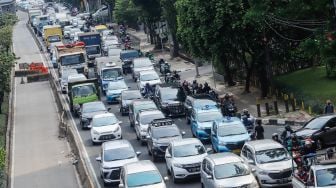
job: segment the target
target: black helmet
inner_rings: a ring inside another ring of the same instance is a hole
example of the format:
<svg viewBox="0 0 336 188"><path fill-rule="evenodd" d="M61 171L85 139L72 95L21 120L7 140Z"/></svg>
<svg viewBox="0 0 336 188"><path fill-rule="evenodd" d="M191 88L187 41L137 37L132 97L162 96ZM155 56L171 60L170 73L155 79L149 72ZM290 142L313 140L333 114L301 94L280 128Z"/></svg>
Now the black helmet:
<svg viewBox="0 0 336 188"><path fill-rule="evenodd" d="M292 130L291 129L289 125L286 125L285 128L285 130L290 131L288 130Z"/></svg>
<svg viewBox="0 0 336 188"><path fill-rule="evenodd" d="M146 86L150 86L150 85L147 81Z"/></svg>

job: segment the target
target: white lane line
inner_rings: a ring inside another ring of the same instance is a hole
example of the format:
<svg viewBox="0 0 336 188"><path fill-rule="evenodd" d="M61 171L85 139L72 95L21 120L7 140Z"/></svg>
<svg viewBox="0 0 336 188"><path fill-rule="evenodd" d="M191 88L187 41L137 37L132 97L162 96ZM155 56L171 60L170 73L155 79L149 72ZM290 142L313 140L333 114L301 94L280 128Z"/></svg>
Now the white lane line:
<svg viewBox="0 0 336 188"><path fill-rule="evenodd" d="M15 122L15 118L16 100L16 80L14 76L14 86L13 97L13 105L14 109L12 109L14 115L13 116L12 123L13 121L12 134L12 142L11 151L11 183L10 187L13 188L14 188L14 184L15 178L14 179L15 160L14 162L15 156L14 158L15 152L15 129L16 125ZM14 50L14 46L13 44L13 48Z"/></svg>

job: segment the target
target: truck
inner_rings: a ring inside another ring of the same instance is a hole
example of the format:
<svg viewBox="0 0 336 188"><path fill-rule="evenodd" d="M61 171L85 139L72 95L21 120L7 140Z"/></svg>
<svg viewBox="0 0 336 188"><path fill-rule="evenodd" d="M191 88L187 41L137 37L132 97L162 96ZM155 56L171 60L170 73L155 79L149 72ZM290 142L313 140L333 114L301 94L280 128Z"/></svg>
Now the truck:
<svg viewBox="0 0 336 188"><path fill-rule="evenodd" d="M122 71L121 62L119 61L111 61L111 59L107 57L100 57L95 59L95 63L97 67L97 72L99 83L101 87L103 94L106 94L107 86L108 88L108 83L112 81L123 80L123 78L124 80Z"/></svg>
<svg viewBox="0 0 336 188"><path fill-rule="evenodd" d="M87 33L82 33L78 35L79 41L83 42L85 43L85 47L88 59L91 60L95 59L97 57L101 57L101 37L99 33L97 32L89 32Z"/></svg>
<svg viewBox="0 0 336 188"><path fill-rule="evenodd" d="M88 80L69 83L68 84L68 95L69 99L70 109L76 116L79 116L81 107L84 103L92 102L100 100L100 96L97 79L88 79Z"/></svg>
<svg viewBox="0 0 336 188"><path fill-rule="evenodd" d="M32 27L36 26L36 21L34 21L36 16L41 16L42 14L42 10L38 8L32 8L28 10L29 20L29 22L31 26Z"/></svg>
<svg viewBox="0 0 336 188"><path fill-rule="evenodd" d="M62 38L63 38L62 34L62 30L60 25L47 25L43 27L43 35L44 41L46 44L48 51L50 50L50 45L53 43L61 42Z"/></svg>
<svg viewBox="0 0 336 188"><path fill-rule="evenodd" d="M328 154L316 154L316 156L308 160L310 164L305 165L299 169L293 170L294 173L292 181L293 188L335 188L336 186L336 159L333 157L328 157L326 156L331 154L334 155L334 153L330 153ZM304 160L302 156L301 158L303 160Z"/></svg>
<svg viewBox="0 0 336 188"><path fill-rule="evenodd" d="M43 32L43 27L47 25L49 25L50 21L50 19L49 15L43 15L39 16L36 16L35 18L36 22L36 26L35 28L38 35L38 36L42 36Z"/></svg>
<svg viewBox="0 0 336 188"><path fill-rule="evenodd" d="M83 42L75 42L77 43L62 45L56 46L56 52L55 50L56 56L56 60L58 64L58 69L60 77L62 75L62 71L68 69L75 69L80 73L84 73L84 75L87 71L87 61L85 49L85 46Z"/></svg>
<svg viewBox="0 0 336 188"><path fill-rule="evenodd" d="M55 18L56 16L56 24L60 25L63 30L64 26L66 26L70 25L70 21L68 17L67 13L62 12L60 13L56 13Z"/></svg>

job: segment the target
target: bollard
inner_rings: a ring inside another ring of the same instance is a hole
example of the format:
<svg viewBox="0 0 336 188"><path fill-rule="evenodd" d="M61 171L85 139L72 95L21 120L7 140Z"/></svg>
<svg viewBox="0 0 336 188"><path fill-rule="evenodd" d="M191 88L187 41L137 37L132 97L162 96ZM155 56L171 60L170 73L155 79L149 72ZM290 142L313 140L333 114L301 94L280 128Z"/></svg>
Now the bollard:
<svg viewBox="0 0 336 188"><path fill-rule="evenodd" d="M284 96L285 102L284 100L285 103L286 113L290 112L289 111L289 106L288 99L288 95L285 94Z"/></svg>
<svg viewBox="0 0 336 188"><path fill-rule="evenodd" d="M277 100L274 100L274 106L275 114L278 115L279 113L278 107Z"/></svg>
<svg viewBox="0 0 336 188"><path fill-rule="evenodd" d="M268 102L265 103L266 113L268 117L270 115L269 106Z"/></svg>
<svg viewBox="0 0 336 188"><path fill-rule="evenodd" d="M21 81L20 84L25 84L25 82L23 78L24 77L21 77Z"/></svg>
<svg viewBox="0 0 336 188"><path fill-rule="evenodd" d="M260 106L261 108L259 99L256 100L257 106L257 113L258 117L261 117L261 111Z"/></svg>
<svg viewBox="0 0 336 188"><path fill-rule="evenodd" d="M312 110L310 105L308 108L308 112L311 116L312 113Z"/></svg>
<svg viewBox="0 0 336 188"><path fill-rule="evenodd" d="M302 100L301 105L301 110L304 111L305 109L304 102Z"/></svg>

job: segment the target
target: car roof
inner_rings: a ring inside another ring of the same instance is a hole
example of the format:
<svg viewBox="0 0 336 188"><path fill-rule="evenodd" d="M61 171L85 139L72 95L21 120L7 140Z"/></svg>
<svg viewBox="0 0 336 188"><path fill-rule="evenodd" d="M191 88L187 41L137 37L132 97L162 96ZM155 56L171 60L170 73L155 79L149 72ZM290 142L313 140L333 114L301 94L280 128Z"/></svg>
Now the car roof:
<svg viewBox="0 0 336 188"><path fill-rule="evenodd" d="M151 171L155 170L158 171L155 165L149 160L143 160L135 162L134 162L124 165L124 168L127 174L139 173L140 172Z"/></svg>
<svg viewBox="0 0 336 188"><path fill-rule="evenodd" d="M201 144L203 145L199 139L195 138L182 138L184 139L179 139L171 141L171 144L174 146L179 146L189 144Z"/></svg>
<svg viewBox="0 0 336 188"><path fill-rule="evenodd" d="M256 151L266 150L271 149L280 148L284 148L282 147L284 146L279 143L273 140L269 139L265 139L261 140L256 140L247 142L246 145L250 146L251 147Z"/></svg>
<svg viewBox="0 0 336 188"><path fill-rule="evenodd" d="M163 111L161 111L157 109L147 109L149 110L140 111L139 113L139 117L141 115L145 115L158 114L162 114L164 116L162 112Z"/></svg>
<svg viewBox="0 0 336 188"><path fill-rule="evenodd" d="M243 160L237 155L233 153L227 152L223 152L225 153L221 153L211 154L206 157L206 158L210 159L214 164L214 165L218 165L231 163L236 162L242 162Z"/></svg>
<svg viewBox="0 0 336 188"><path fill-rule="evenodd" d="M127 140L126 140L120 139L122 140L116 140L104 142L102 146L103 148L103 150L107 150L120 148L127 147L131 147L133 148L129 141Z"/></svg>

